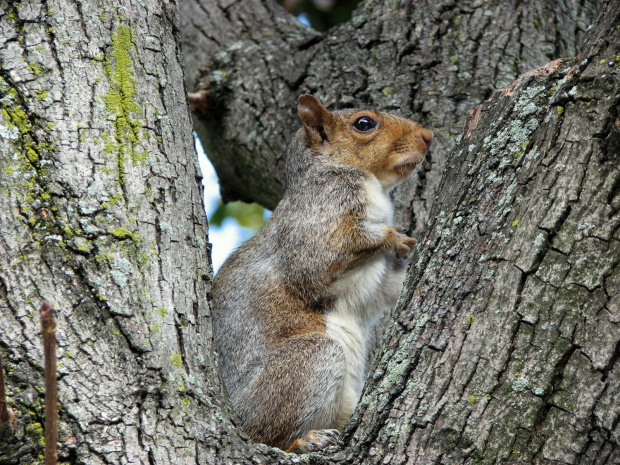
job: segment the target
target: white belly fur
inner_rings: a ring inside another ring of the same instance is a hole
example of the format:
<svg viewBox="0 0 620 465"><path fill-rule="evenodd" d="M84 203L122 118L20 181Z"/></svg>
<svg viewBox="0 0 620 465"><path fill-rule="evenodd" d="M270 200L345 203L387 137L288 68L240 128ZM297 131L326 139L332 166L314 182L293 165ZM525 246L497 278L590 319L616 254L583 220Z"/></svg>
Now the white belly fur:
<svg viewBox="0 0 620 465"><path fill-rule="evenodd" d="M330 287L329 294L336 297L333 308L326 316L326 326L328 336L339 343L343 349L346 361L343 394L340 400L338 420L338 427L343 427L352 414L359 399L364 382L367 354L368 337L373 326L388 308L394 304L391 298L386 299L385 285L393 287L394 277L388 276L391 272L385 256L380 255L363 265L344 274ZM367 228L379 235L384 235L385 225L392 222L393 207L389 198L383 191L378 181L374 177L368 181L366 186L368 198L367 209ZM402 277L397 277L396 280L402 285Z"/></svg>
<svg viewBox="0 0 620 465"><path fill-rule="evenodd" d="M380 288L386 269L386 261L384 257L380 257L362 267L347 273L332 287L334 294L339 296L335 302L333 309L326 317L326 325L327 335L340 344L344 352L346 363L343 383L344 387L340 403L338 425L343 426L351 415L359 399L364 382L368 340L370 330L379 317L383 314L383 309L376 308L378 303L376 297L380 292Z"/></svg>

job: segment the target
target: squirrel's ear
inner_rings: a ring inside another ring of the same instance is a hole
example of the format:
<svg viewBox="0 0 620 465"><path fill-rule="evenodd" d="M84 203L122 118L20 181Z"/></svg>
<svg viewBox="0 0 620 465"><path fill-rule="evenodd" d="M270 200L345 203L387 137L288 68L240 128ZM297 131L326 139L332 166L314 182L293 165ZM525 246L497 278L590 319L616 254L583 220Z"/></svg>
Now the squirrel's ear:
<svg viewBox="0 0 620 465"><path fill-rule="evenodd" d="M309 146L315 145L327 140L327 135L325 128L331 124L332 116L330 112L313 96L308 93L299 97L299 101L298 112L306 134L306 138Z"/></svg>

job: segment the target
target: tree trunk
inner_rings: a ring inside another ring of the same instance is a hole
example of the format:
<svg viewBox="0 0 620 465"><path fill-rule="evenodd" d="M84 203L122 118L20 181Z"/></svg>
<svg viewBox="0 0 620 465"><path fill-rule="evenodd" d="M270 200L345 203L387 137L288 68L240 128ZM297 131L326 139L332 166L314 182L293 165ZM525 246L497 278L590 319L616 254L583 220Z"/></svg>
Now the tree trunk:
<svg viewBox="0 0 620 465"><path fill-rule="evenodd" d="M212 345L209 313L210 269L190 120L185 102L176 12L166 4L111 6L59 1L13 5L0 18L0 98L3 104L0 120L0 349L15 427L0 438L0 463L35 463L42 450L42 348L36 310L43 296L53 301L58 312L60 460L70 463L295 463L472 464L476 463L619 464L620 326L620 170L620 1L609 2L589 32L579 58L553 62L524 76L476 109L448 157L443 180L438 189L428 230L416 249L407 281L358 409L337 451L299 457L252 443L238 428L221 387Z"/></svg>
<svg viewBox="0 0 620 465"><path fill-rule="evenodd" d="M556 61L526 74L476 109L450 156L432 215L433 221L413 258L413 264L378 362L347 438L357 460L364 463L461 463L620 464L619 434L620 354L620 136L620 3L612 1L595 25L580 58Z"/></svg>
<svg viewBox="0 0 620 465"><path fill-rule="evenodd" d="M395 202L397 214L396 222L404 225L418 236L424 232L448 154L470 111L490 95L495 88L507 86L520 75L553 59L576 55L578 41L594 18L600 2L588 0L540 0L532 2L505 1L501 2L455 1L438 2L434 0L385 2L368 1L361 4L351 21L321 35L304 26L273 2L244 2L190 0L180 3L187 76L196 90L205 89L212 110L193 113L196 130L218 173L223 200L256 201L273 210L280 197L284 178L282 152L292 133L299 125L294 102L300 94L311 92L328 104L350 107L362 107L394 112L434 129L435 140L423 166L396 191Z"/></svg>
<svg viewBox="0 0 620 465"><path fill-rule="evenodd" d="M57 311L58 367L60 415L60 459L73 463L192 463L210 451L208 431L220 434L221 390L212 349L208 300L211 276L204 213L190 117L186 103L177 15L174 6L162 2L140 7L137 3L61 2L32 1L2 6L0 17L0 96L2 103L0 122L0 352L5 362L8 393L17 419L14 435L0 439L0 463L35 463L42 451L42 346L37 311L43 297L52 300Z"/></svg>

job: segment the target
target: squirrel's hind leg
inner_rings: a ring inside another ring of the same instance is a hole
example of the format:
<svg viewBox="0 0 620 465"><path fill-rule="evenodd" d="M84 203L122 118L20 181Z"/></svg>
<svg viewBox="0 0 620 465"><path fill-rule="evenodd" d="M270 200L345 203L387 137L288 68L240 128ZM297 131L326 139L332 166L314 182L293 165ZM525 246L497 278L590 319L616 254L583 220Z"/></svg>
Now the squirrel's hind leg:
<svg viewBox="0 0 620 465"><path fill-rule="evenodd" d="M330 430L344 427L342 410L345 388L345 357L341 346L325 334L319 333L307 333L288 338L271 348L268 359L257 382L248 387L243 400L238 406L245 425L244 430L256 441L285 450L310 451L319 449L335 443L337 436Z"/></svg>

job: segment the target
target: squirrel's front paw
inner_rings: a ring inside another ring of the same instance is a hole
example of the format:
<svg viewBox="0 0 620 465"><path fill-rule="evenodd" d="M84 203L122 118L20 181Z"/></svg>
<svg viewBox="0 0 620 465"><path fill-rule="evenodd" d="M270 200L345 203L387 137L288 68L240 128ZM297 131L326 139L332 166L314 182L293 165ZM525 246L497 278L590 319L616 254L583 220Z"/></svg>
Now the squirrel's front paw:
<svg viewBox="0 0 620 465"><path fill-rule="evenodd" d="M405 229L400 225L393 226L389 226L393 234L394 240L394 250L398 258L405 258L412 246L416 244L417 240L406 235L401 232Z"/></svg>
<svg viewBox="0 0 620 465"><path fill-rule="evenodd" d="M300 454L303 453L308 453L318 451L330 446L336 445L340 432L335 429L325 429L323 430L312 430L306 434L304 438L296 439L286 451L287 452Z"/></svg>

